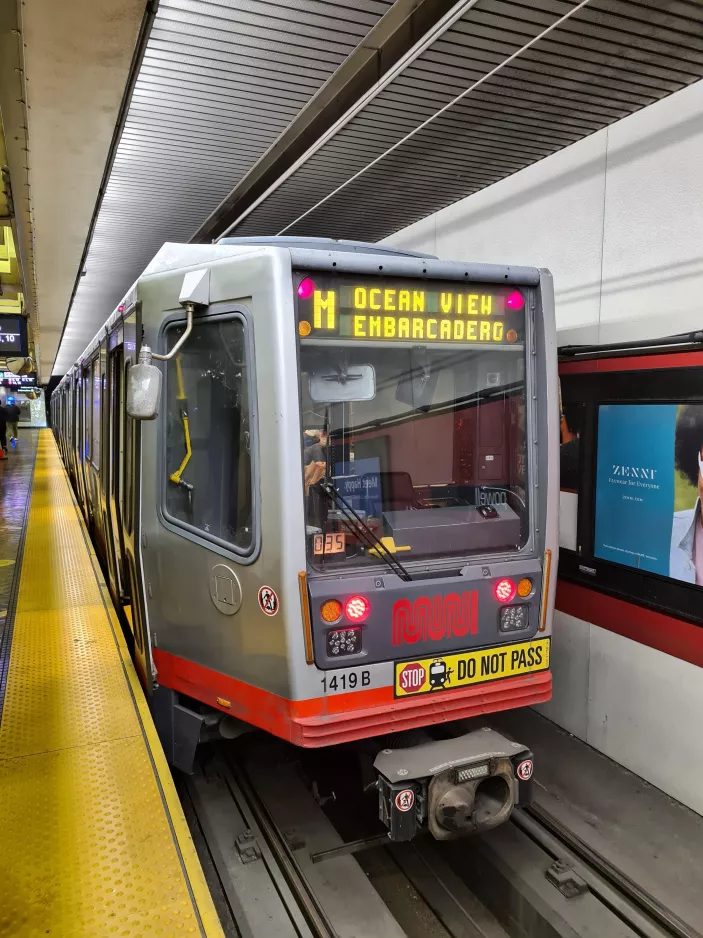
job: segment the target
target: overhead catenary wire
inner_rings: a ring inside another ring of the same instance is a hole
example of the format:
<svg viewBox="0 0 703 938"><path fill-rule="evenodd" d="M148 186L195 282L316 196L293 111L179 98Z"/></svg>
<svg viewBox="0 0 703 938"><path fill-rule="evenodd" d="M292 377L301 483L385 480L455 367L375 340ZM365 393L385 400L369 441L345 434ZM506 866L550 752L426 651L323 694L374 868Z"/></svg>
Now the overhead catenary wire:
<svg viewBox="0 0 703 938"><path fill-rule="evenodd" d="M334 197L433 122L460 101L466 97L522 54L589 4L591 0L582 0L577 5L546 28L455 97L420 124L321 199L276 233L281 236Z"/></svg>

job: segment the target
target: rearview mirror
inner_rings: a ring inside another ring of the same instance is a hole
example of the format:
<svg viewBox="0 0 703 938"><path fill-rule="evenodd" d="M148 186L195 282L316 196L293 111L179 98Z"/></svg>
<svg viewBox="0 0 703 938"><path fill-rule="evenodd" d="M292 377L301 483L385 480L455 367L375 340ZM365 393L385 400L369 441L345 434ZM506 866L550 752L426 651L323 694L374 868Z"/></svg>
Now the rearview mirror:
<svg viewBox="0 0 703 938"><path fill-rule="evenodd" d="M161 396L162 376L160 369L152 364L139 363L130 368L128 376L126 402L126 409L129 416L138 420L152 420L157 417L159 409Z"/></svg>
<svg viewBox="0 0 703 938"><path fill-rule="evenodd" d="M354 402L372 400L375 396L376 391L375 378L375 371L372 365L353 365L346 368L339 367L335 368L331 367L323 372L310 372L309 377L309 397L315 403L335 403Z"/></svg>

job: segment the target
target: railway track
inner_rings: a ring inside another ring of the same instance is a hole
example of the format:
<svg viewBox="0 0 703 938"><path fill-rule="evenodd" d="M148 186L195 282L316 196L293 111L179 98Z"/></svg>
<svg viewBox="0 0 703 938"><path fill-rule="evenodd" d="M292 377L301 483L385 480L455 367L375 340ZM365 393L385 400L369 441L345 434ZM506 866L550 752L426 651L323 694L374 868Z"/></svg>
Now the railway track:
<svg viewBox="0 0 703 938"><path fill-rule="evenodd" d="M379 938L508 938L508 933L442 859L431 840L408 844L390 844L385 835L359 853L341 838L319 804L326 799L312 796L297 776L294 764L276 761L277 746L260 760L234 760L226 745L216 745L210 758L198 767L192 777L178 779L181 798L226 935L247 938Z"/></svg>
<svg viewBox="0 0 703 938"><path fill-rule="evenodd" d="M226 744L216 744L192 777L178 780L183 803L226 934L243 938L512 938L593 938L703 938L695 931L538 805L514 811L511 822L479 838L444 843L422 836L410 843L392 844L376 831L354 803L345 807L343 778L338 798L327 783L325 796L305 783L287 748L274 744L247 751ZM365 835L354 840L348 834L355 830Z"/></svg>
<svg viewBox="0 0 703 938"><path fill-rule="evenodd" d="M543 847L558 865L554 871L553 879L560 878L563 883L573 882L572 888L579 892L585 887L636 933L644 938L703 938L701 934L658 901L652 894L640 886L541 806L537 803L529 808L514 811L511 822ZM578 884L579 877L583 885Z"/></svg>

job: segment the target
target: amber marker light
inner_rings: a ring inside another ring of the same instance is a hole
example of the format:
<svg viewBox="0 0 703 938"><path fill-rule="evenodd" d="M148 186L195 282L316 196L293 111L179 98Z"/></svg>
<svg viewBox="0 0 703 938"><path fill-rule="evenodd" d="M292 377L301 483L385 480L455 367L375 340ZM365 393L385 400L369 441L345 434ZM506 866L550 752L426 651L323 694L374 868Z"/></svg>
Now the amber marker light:
<svg viewBox="0 0 703 938"><path fill-rule="evenodd" d="M517 340L518 336L517 332L513 329L509 329L506 334L506 339L508 343L513 343Z"/></svg>
<svg viewBox="0 0 703 938"><path fill-rule="evenodd" d="M532 581L528 578L524 578L519 581L517 589L517 594L522 598L526 598L532 593L533 589L533 585Z"/></svg>
<svg viewBox="0 0 703 938"><path fill-rule="evenodd" d="M299 335L303 337L310 335L311 331L311 326L309 322L305 321L300 321L298 327Z"/></svg>
<svg viewBox="0 0 703 938"><path fill-rule="evenodd" d="M320 614L323 621L330 623L338 622L342 614L342 604L336 600L328 600L320 607Z"/></svg>

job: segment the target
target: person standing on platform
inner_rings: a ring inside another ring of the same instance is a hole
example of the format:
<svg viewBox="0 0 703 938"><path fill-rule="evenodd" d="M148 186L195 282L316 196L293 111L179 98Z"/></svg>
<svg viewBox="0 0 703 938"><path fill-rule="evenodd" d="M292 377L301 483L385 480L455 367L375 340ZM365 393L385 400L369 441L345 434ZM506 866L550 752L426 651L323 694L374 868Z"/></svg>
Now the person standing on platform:
<svg viewBox="0 0 703 938"><path fill-rule="evenodd" d="M20 408L14 402L5 405L6 420L9 428L9 436L10 442L13 448L18 440L18 423L20 416Z"/></svg>
<svg viewBox="0 0 703 938"><path fill-rule="evenodd" d="M5 406L0 403L0 459L6 459L7 441L6 437L7 421L7 414Z"/></svg>

